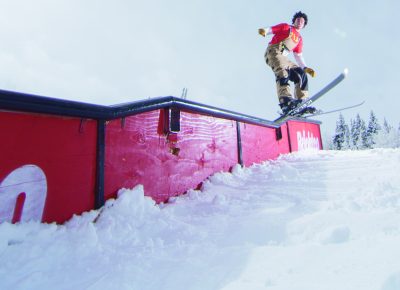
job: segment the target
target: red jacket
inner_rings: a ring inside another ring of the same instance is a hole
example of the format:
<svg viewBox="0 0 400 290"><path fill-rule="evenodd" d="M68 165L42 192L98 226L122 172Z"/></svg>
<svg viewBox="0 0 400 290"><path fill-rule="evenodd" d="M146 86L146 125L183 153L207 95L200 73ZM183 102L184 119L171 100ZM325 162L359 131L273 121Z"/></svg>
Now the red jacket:
<svg viewBox="0 0 400 290"><path fill-rule="evenodd" d="M303 42L302 37L298 31L291 25L284 23L282 23L271 27L271 31L274 35L271 41L270 40L270 44L276 44L280 42L284 42L285 45L289 50L299 54L302 53L303 46Z"/></svg>

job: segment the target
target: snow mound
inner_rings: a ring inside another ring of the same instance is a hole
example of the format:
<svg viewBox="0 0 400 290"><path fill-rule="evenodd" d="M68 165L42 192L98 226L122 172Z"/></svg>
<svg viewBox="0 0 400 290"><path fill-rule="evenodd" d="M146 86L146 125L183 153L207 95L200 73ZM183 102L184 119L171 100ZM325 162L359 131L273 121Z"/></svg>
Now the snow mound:
<svg viewBox="0 0 400 290"><path fill-rule="evenodd" d="M157 205L153 200L145 196L143 186L120 190L117 199L107 201L103 208L75 216L64 225L44 224L33 222L14 225L7 223L0 224L0 289L190 289L249 289L300 290L339 289L388 290L399 289L400 258L398 252L400 240L400 178L400 150L377 149L361 152L344 152L328 151L288 154L276 160L246 168L235 167L232 173L217 173L204 182L201 190L191 190L183 196L172 198L169 203Z"/></svg>

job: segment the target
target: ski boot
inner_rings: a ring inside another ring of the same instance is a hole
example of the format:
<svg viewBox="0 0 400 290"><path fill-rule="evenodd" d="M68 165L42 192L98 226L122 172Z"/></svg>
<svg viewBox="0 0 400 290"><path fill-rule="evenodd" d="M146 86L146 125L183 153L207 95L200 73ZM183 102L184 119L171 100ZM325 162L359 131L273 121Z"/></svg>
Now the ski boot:
<svg viewBox="0 0 400 290"><path fill-rule="evenodd" d="M303 100L298 99L294 99L290 97L284 96L286 97L280 97L280 103L279 105L282 111L282 115L285 115L290 111L298 106L302 101Z"/></svg>

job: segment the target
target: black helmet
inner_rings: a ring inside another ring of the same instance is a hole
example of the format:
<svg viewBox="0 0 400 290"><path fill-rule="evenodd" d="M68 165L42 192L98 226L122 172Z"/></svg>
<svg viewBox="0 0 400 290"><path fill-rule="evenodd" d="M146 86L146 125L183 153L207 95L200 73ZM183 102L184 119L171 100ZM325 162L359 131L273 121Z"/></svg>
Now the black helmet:
<svg viewBox="0 0 400 290"><path fill-rule="evenodd" d="M308 18L306 14L300 11L299 11L295 13L292 19L292 24L294 24L295 20L298 18L304 18L305 21L304 26L306 26L308 21Z"/></svg>

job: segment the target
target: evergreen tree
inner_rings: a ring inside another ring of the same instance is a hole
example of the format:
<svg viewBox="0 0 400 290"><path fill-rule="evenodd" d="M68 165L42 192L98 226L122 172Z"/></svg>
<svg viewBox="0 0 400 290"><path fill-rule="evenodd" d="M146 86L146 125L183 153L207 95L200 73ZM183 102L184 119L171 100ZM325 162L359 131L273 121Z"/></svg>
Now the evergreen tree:
<svg viewBox="0 0 400 290"><path fill-rule="evenodd" d="M346 149L350 149L351 147L351 136L349 127L346 123L345 128L345 147Z"/></svg>
<svg viewBox="0 0 400 290"><path fill-rule="evenodd" d="M348 127L345 122L345 120L342 114L340 114L338 119L336 123L336 129L335 134L332 141L333 145L333 149L338 150L342 150L348 148L347 144L346 143L346 133L348 136Z"/></svg>
<svg viewBox="0 0 400 290"><path fill-rule="evenodd" d="M380 129L378 133L376 136L375 141L374 148L395 148L399 147L399 135L397 131L393 129L393 127L387 122L386 118L384 118L384 122L381 131Z"/></svg>
<svg viewBox="0 0 400 290"><path fill-rule="evenodd" d="M360 131L361 137L361 143L359 147L359 149L363 149L372 148L372 136L368 131L368 129L364 120L361 119Z"/></svg>
<svg viewBox="0 0 400 290"><path fill-rule="evenodd" d="M351 149L355 149L354 142L354 137L355 131L354 133L355 129L354 120L352 119L350 119L350 130L349 135L350 139L349 137L350 144L349 148Z"/></svg>
<svg viewBox="0 0 400 290"><path fill-rule="evenodd" d="M368 124L368 128L367 129L370 134L377 134L380 129L381 131L381 126L379 125L378 120L376 117L376 116L372 110L371 109L370 116Z"/></svg>
<svg viewBox="0 0 400 290"><path fill-rule="evenodd" d="M357 114L356 119L351 121L351 127L350 132L352 144L351 144L352 149L357 149L355 150L361 149L362 145L361 144L362 122L361 118L359 114Z"/></svg>
<svg viewBox="0 0 400 290"><path fill-rule="evenodd" d="M387 122L386 118L384 118L383 128L383 132L387 134L388 134L392 131L393 127Z"/></svg>
<svg viewBox="0 0 400 290"><path fill-rule="evenodd" d="M396 131L396 135L395 133L396 137L396 144L395 148L399 148L400 146L400 122L397 130Z"/></svg>
<svg viewBox="0 0 400 290"><path fill-rule="evenodd" d="M373 111L371 109L368 125L363 135L363 147L366 148L373 148L375 144L376 144L375 139L381 128L375 115Z"/></svg>

